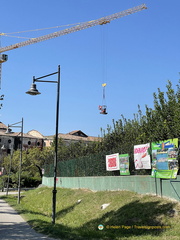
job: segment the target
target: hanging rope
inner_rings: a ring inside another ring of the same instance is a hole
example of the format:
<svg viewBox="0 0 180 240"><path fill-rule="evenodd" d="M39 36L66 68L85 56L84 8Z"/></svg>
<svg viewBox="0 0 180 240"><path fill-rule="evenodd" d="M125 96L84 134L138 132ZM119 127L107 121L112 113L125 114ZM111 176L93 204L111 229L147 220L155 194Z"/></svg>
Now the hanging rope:
<svg viewBox="0 0 180 240"><path fill-rule="evenodd" d="M102 72L102 83L103 91L102 104L103 105L99 106L100 114L107 114L106 96L105 90L107 79L107 29L106 25L102 27L101 34L101 56Z"/></svg>
<svg viewBox="0 0 180 240"><path fill-rule="evenodd" d="M105 105L106 103L106 99L105 96L106 98L105 93L105 88L107 84L105 83L102 84L103 90L103 101L102 105Z"/></svg>

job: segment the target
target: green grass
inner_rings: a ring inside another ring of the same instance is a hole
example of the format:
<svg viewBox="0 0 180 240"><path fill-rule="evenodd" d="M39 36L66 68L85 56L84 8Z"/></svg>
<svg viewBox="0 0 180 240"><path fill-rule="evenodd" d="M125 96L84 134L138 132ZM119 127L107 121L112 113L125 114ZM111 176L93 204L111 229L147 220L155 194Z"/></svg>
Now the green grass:
<svg viewBox="0 0 180 240"><path fill-rule="evenodd" d="M54 226L51 222L52 204L52 188L37 188L37 189L22 193L21 203L17 205L17 197L9 195L8 198L4 196L5 201L9 202L28 222L36 231L43 233L55 238L68 239L84 239L127 240L176 240L180 240L180 203L175 201L170 200L150 195L142 195L127 191L117 191L109 192L105 191L101 192L93 192L86 190L58 189L57 194L56 219L56 223ZM102 210L101 205L105 203L111 203L106 209ZM104 226L104 230L99 230L97 226L101 224ZM81 204L76 202L81 199Z"/></svg>

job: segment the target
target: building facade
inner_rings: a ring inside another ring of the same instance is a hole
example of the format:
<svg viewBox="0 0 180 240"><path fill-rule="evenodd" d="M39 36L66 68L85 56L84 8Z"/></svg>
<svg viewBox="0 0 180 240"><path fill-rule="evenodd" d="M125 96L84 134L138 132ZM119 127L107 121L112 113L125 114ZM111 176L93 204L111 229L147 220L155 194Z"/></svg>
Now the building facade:
<svg viewBox="0 0 180 240"><path fill-rule="evenodd" d="M13 150L16 150L21 148L21 132L11 132L13 131L6 126L6 125L1 122L0 123L0 155L3 154L7 153L8 154L12 153ZM27 151L29 148L36 147L42 148L44 145L44 141L43 136L39 135L40 136L34 136L27 133L23 133L23 136L22 149Z"/></svg>
<svg viewBox="0 0 180 240"><path fill-rule="evenodd" d="M14 150L20 149L21 147L21 132L16 132L8 131L8 127L0 121L0 155L5 153L9 154L10 153ZM51 146L55 136L54 135L48 136L44 136L39 132L36 130L32 130L27 133L23 133L23 141L22 148L27 151L29 148L38 147L40 148L47 147ZM85 143L88 143L94 141L100 141L100 137L94 137L88 136L80 130L75 130L77 131L73 131L66 134L62 134L62 133L58 134L58 138L61 138L66 145L70 145L72 143L81 141Z"/></svg>

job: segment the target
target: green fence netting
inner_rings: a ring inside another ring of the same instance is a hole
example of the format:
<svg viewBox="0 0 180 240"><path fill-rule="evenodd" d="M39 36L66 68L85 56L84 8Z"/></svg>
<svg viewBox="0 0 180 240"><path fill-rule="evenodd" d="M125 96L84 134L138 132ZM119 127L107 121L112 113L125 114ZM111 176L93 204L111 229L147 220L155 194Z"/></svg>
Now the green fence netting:
<svg viewBox="0 0 180 240"><path fill-rule="evenodd" d="M64 161L58 161L57 166L57 176L62 177L75 177L94 176L111 176L115 174L114 172L110 172L106 171L106 167L105 156L104 154L96 154L91 155L68 160ZM44 167L44 176L47 177L53 177L54 173L54 168L53 164L46 164Z"/></svg>

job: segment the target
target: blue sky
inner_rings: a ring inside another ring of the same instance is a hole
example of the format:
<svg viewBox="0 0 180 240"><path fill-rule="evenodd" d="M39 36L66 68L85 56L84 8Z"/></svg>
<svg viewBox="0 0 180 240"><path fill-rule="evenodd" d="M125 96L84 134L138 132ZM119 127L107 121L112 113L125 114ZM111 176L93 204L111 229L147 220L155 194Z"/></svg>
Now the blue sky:
<svg viewBox="0 0 180 240"><path fill-rule="evenodd" d="M112 21L109 25L98 26L28 46L6 52L9 58L2 68L2 81L0 93L5 95L3 107L0 111L0 121L7 125L17 122L24 118L24 132L34 129L38 130L44 135L54 135L55 128L56 84L38 83L37 88L43 94L36 96L31 96L24 94L30 87L33 76L38 77L57 71L57 67L61 64L60 120L59 125L59 133L66 133L79 129L91 136L97 136L101 134L100 128L106 129L108 125L112 125L112 119L116 120L120 119L122 114L127 118L133 119L133 114L137 112L139 103L143 112L146 104L153 108L153 94L159 87L162 91L166 91L167 80L171 80L175 89L179 81L180 63L180 56L179 52L180 36L179 30L180 16L179 12L180 6L179 0L147 0L143 1L137 0L50 0L33 0L29 1L15 0L1 0L1 15L0 32L7 33L17 32L35 29L40 29L88 21L128 9L145 3L149 9ZM102 82L107 82L106 91L106 102L108 109L108 115L99 115L98 105L102 104ZM29 32L13 35L23 37L38 37L59 30L59 29L44 30L35 32ZM25 40L20 38L16 38L1 36L1 46L6 46Z"/></svg>

